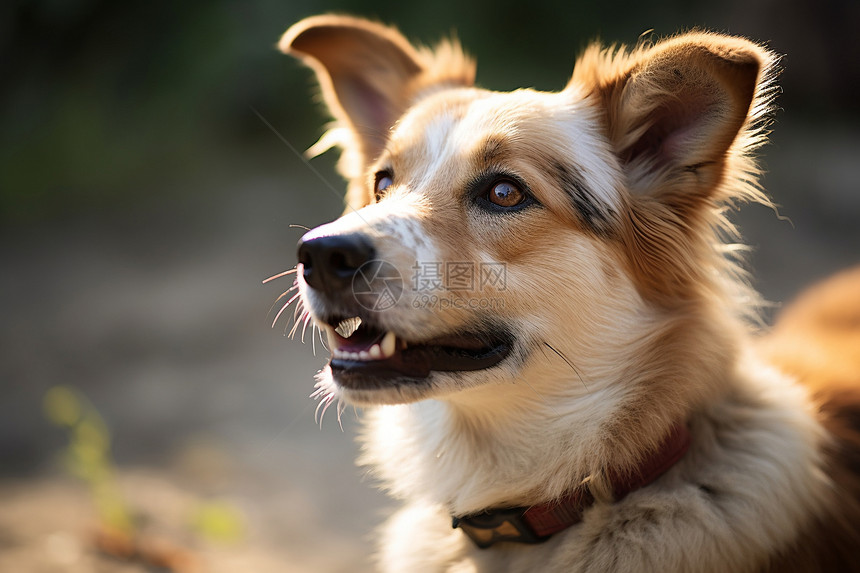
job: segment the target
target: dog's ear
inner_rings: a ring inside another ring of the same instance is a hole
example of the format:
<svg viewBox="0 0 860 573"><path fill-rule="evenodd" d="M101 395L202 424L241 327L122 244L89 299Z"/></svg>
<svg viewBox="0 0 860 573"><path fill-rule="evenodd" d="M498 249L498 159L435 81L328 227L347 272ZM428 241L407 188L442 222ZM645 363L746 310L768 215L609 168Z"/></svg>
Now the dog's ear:
<svg viewBox="0 0 860 573"><path fill-rule="evenodd" d="M607 136L623 171L629 196L628 213L620 233L633 273L646 297L670 307L697 291L693 284L708 284L716 268L725 269L723 252L712 249L714 228L731 233L732 228L723 215L723 201L749 200L770 204L756 182L758 171L752 151L765 140L765 128L771 117L775 95L776 58L768 51L744 39L706 33L690 33L632 50L589 48L577 63L568 89L573 97L586 97L603 116Z"/></svg>
<svg viewBox="0 0 860 573"><path fill-rule="evenodd" d="M569 88L584 88L597 98L605 113L607 134L627 174L630 192L657 195L666 200L675 199L687 204L692 198L713 199L732 155L744 154L754 144L759 131L754 124L764 116L762 107L771 75L773 57L764 49L744 39L705 33L691 33L660 42L652 47L640 47L630 52L592 46L577 63Z"/></svg>
<svg viewBox="0 0 860 573"><path fill-rule="evenodd" d="M464 55L455 41L444 42L434 51L414 47L395 29L362 19L345 16L326 15L307 18L292 26L282 37L279 44L281 50L299 57L316 72L324 99L337 124L310 152L322 152L334 145L340 145L346 151L339 166L344 175L351 180L348 202L356 208L364 205L370 200L367 191L358 188L363 184L364 170L380 153L395 122L416 99L438 86L469 86L474 82L475 63Z"/></svg>

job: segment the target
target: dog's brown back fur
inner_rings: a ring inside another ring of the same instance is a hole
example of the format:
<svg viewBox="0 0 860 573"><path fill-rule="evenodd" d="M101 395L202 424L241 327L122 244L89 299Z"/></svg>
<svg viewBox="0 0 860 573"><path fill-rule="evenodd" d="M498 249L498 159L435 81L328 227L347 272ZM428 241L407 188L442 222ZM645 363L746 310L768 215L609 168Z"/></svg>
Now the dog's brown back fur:
<svg viewBox="0 0 860 573"><path fill-rule="evenodd" d="M835 485L830 511L808 525L808 529L800 535L793 547L774 562L770 570L776 572L848 571L860 570L860 434L860 266L840 274L810 289L782 313L772 332L760 342L762 351L775 365L806 384L820 409L821 422L833 439L826 450L827 468Z"/></svg>

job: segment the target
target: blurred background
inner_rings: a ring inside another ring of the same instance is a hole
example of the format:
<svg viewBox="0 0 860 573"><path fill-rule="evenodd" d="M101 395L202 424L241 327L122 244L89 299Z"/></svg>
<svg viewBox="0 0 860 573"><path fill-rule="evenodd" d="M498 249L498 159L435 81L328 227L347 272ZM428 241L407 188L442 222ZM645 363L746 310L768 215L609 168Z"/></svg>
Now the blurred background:
<svg viewBox="0 0 860 573"><path fill-rule="evenodd" d="M310 72L273 47L285 28L306 15L332 11L359 14L395 24L411 39L431 44L454 31L478 62L478 84L493 89L564 87L577 53L592 39L632 44L648 29L659 35L699 27L748 36L785 55L781 107L770 145L763 149L766 187L790 222L757 205L735 215L749 244L756 285L771 302L788 301L809 282L860 261L860 44L856 32L860 3L848 0L775 0L554 2L501 0L410 2L395 1L238 0L118 2L99 0L11 1L0 5L0 488L0 570L25 573L63 571L360 571L370 568L371 530L393 507L353 464L360 412L345 411L342 431L331 412L321 427L314 421L313 374L325 361L310 346L284 336L285 321L271 328L270 304L293 280L261 281L292 266L301 224L310 228L340 214L342 182L333 170L333 153L314 160L310 169L289 147L304 151L319 137L325 119Z"/></svg>

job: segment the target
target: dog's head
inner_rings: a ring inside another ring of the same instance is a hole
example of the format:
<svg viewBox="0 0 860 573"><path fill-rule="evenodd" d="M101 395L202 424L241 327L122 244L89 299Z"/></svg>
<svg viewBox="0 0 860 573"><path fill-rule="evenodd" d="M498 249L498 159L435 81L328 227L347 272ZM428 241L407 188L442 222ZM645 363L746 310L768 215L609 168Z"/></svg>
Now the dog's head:
<svg viewBox="0 0 860 573"><path fill-rule="evenodd" d="M722 211L727 200L759 198L749 152L758 142L770 100L771 54L746 40L695 32L631 50L590 48L578 61L568 85L556 94L523 89L503 94L473 87L474 65L452 41L432 50L414 47L392 28L349 17L321 16L298 22L282 38L280 48L302 58L316 73L335 123L314 152L339 144L344 151L339 167L349 181L346 214L309 232L299 241L297 281L303 302L314 321L327 335L333 358L321 375L324 389L357 404L408 402L430 397L468 397L478 390L505 393L503 385L520 379L585 393L640 371L650 356L649 374L660 375L659 357L670 345L723 344L712 336L722 312L733 313L723 277L732 271L714 237L725 226ZM679 322L685 322L686 342L676 340ZM550 386L534 390L551 396Z"/></svg>

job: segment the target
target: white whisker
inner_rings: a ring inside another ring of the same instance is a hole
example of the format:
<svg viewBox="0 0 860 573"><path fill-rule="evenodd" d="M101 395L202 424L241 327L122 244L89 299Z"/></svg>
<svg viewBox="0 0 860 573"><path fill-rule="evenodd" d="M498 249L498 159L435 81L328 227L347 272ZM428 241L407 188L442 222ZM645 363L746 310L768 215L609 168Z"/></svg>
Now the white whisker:
<svg viewBox="0 0 860 573"><path fill-rule="evenodd" d="M322 403L323 407L319 420L319 425L322 429L322 423L326 412L333 402L334 400L334 394L329 394L324 398Z"/></svg>
<svg viewBox="0 0 860 573"><path fill-rule="evenodd" d="M304 317L302 330L301 335L301 342L304 343L304 338L306 329L311 319L310 313L305 313Z"/></svg>
<svg viewBox="0 0 860 573"><path fill-rule="evenodd" d="M315 410L314 415L314 421L321 426L322 420L320 416L320 410L330 399L330 394L320 399ZM314 395L311 396L314 397Z"/></svg>
<svg viewBox="0 0 860 573"><path fill-rule="evenodd" d="M274 280L296 272L297 270L297 266L293 268L282 272L272 276L262 281L263 285L267 283Z"/></svg>
<svg viewBox="0 0 860 573"><path fill-rule="evenodd" d="M292 304L296 300L300 297L300 293L297 293L286 302L282 307L277 314L272 324L272 328L273 328L282 314L284 310Z"/></svg>
<svg viewBox="0 0 860 573"><path fill-rule="evenodd" d="M311 324L311 331L312 331L310 336L312 343L312 352L313 356L316 356L315 345L315 341L316 339L314 335L315 333L316 325L313 321Z"/></svg>
<svg viewBox="0 0 860 573"><path fill-rule="evenodd" d="M337 418L339 426L342 432L344 431L342 420L342 415L344 411L346 406L343 401L339 399L337 405Z"/></svg>
<svg viewBox="0 0 860 573"><path fill-rule="evenodd" d="M326 351L329 351L326 340L323 336L323 332L321 328L315 325L321 342L323 347Z"/></svg>
<svg viewBox="0 0 860 573"><path fill-rule="evenodd" d="M315 385L315 389L309 397L312 399L318 399L328 391L328 390L319 380Z"/></svg>
<svg viewBox="0 0 860 573"><path fill-rule="evenodd" d="M299 282L295 281L292 287L281 293L273 303L267 313L267 316L271 315L273 310L276 306L282 299L290 294L290 293L298 288L298 283Z"/></svg>
<svg viewBox="0 0 860 573"><path fill-rule="evenodd" d="M297 281L294 285L279 295L275 302L273 303L272 307L273 307L281 300L286 296L290 294L290 293L298 288L298 284Z"/></svg>
<svg viewBox="0 0 860 573"><path fill-rule="evenodd" d="M288 337L293 338L295 334L302 319L309 313L305 312L303 312L303 313L298 320L295 320L291 330L290 331ZM286 327L285 330L286 332Z"/></svg>

